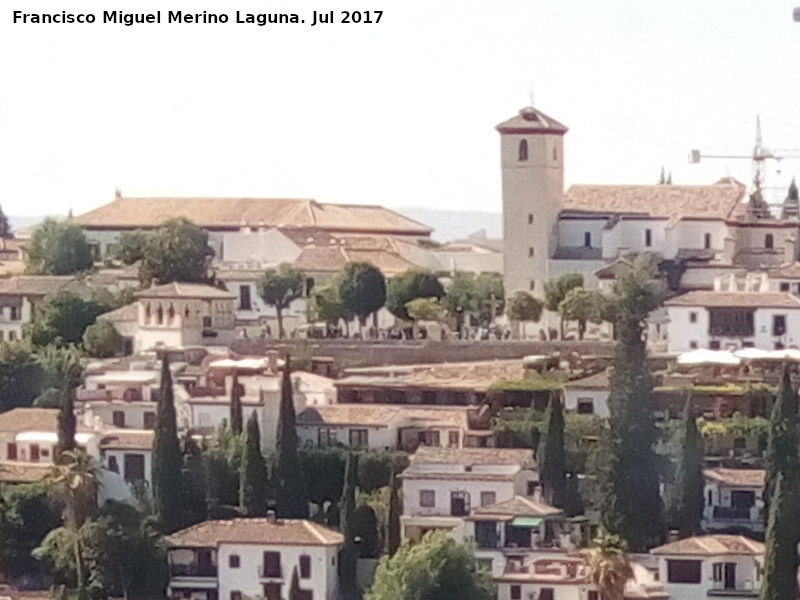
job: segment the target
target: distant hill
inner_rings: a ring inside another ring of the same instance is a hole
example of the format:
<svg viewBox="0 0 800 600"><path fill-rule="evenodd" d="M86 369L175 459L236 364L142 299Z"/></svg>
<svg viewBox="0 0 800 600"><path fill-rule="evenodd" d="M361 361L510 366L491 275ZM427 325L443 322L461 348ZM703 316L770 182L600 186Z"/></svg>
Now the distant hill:
<svg viewBox="0 0 800 600"><path fill-rule="evenodd" d="M32 228L42 222L47 218L54 215L26 216L18 216L8 215L9 221L14 232L18 232ZM63 218L63 216L54 216L54 218Z"/></svg>
<svg viewBox="0 0 800 600"><path fill-rule="evenodd" d="M437 241L442 242L465 238L478 230L485 229L489 238L502 238L502 215L498 213L479 211L455 211L439 210L417 207L401 207L394 210L406 216L434 228L433 238Z"/></svg>

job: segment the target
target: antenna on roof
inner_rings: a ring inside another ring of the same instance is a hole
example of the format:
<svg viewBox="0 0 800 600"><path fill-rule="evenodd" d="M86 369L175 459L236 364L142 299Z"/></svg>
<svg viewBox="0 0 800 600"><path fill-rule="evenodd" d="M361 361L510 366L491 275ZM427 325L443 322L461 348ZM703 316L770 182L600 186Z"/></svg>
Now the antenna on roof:
<svg viewBox="0 0 800 600"><path fill-rule="evenodd" d="M535 100L534 91L534 85L532 80L530 84L529 95L529 104L532 108L534 105L534 98Z"/></svg>
<svg viewBox="0 0 800 600"><path fill-rule="evenodd" d="M115 187L115 199L119 199L122 197L122 193L119 187Z"/></svg>

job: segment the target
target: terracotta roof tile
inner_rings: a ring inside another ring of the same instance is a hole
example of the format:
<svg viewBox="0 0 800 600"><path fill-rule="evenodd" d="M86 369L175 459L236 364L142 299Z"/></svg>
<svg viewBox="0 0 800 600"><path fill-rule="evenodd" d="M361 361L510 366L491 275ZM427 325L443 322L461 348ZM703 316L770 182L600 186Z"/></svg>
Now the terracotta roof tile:
<svg viewBox="0 0 800 600"><path fill-rule="evenodd" d="M554 507L527 497L517 495L511 499L498 503L486 506L478 507L473 510L473 515L480 516L526 516L535 517L558 516L563 514L563 511Z"/></svg>
<svg viewBox="0 0 800 600"><path fill-rule="evenodd" d="M783 278L790 279L800 279L800 263L797 262L785 265L770 270L769 275L772 278L779 279Z"/></svg>
<svg viewBox="0 0 800 600"><path fill-rule="evenodd" d="M0 414L0 431L11 433L18 433L26 431L57 431L57 421L58 409L38 408L16 408Z"/></svg>
<svg viewBox="0 0 800 600"><path fill-rule="evenodd" d="M337 532L307 520L287 520L279 519L272 521L267 518L237 518L239 519L206 521L176 532L166 538L167 544L172 547L214 547L223 544L252 544L273 545L322 546L338 545L343 543L343 536Z"/></svg>
<svg viewBox="0 0 800 600"><path fill-rule="evenodd" d="M689 292L666 301L664 306L716 307L766 308L770 307L779 308L800 308L800 298L789 293L763 292L721 292L702 290Z"/></svg>
<svg viewBox="0 0 800 600"><path fill-rule="evenodd" d="M530 449L484 448L468 448L456 449L429 447L423 447L419 448L411 458L412 465L416 463L435 464L452 464L469 466L480 465L516 465L520 466L533 463L533 453Z"/></svg>
<svg viewBox="0 0 800 600"><path fill-rule="evenodd" d="M581 379L571 381L564 383L564 389L598 389L605 390L609 389L609 375L607 371L602 371L600 372Z"/></svg>
<svg viewBox="0 0 800 600"><path fill-rule="evenodd" d="M153 444L154 432L150 430L113 430L105 433L99 442L102 449L127 449L148 450L152 449Z"/></svg>
<svg viewBox="0 0 800 600"><path fill-rule="evenodd" d="M717 468L704 470L704 475L706 479L726 485L732 486L751 487L764 487L765 483L765 470L761 469L739 469Z"/></svg>
<svg viewBox="0 0 800 600"><path fill-rule="evenodd" d="M236 296L230 292L211 286L202 284L178 282L174 282L166 284L152 287L146 290L140 291L133 294L138 298L174 298L178 297L185 298L212 299L234 299Z"/></svg>
<svg viewBox="0 0 800 600"><path fill-rule="evenodd" d="M524 108L515 116L496 126L497 131L504 133L550 133L558 135L562 135L569 131L567 127L541 111L531 106Z"/></svg>
<svg viewBox="0 0 800 600"><path fill-rule="evenodd" d="M765 551L764 544L742 536L719 534L687 538L652 549L650 553L658 555L688 555L695 556L702 555L706 556L729 555L763 555Z"/></svg>

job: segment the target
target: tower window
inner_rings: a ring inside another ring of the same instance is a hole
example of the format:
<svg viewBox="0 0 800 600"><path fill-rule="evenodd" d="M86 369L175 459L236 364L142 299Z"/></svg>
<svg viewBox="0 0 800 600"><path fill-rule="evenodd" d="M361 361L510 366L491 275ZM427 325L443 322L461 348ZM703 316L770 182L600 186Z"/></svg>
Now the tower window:
<svg viewBox="0 0 800 600"><path fill-rule="evenodd" d="M592 237L591 232L584 232L584 246L588 248L592 247Z"/></svg>
<svg viewBox="0 0 800 600"><path fill-rule="evenodd" d="M533 224L534 219L533 214L529 214L528 217L528 225Z"/></svg>
<svg viewBox="0 0 800 600"><path fill-rule="evenodd" d="M530 291L534 291L535 287L535 280L531 280L529 283L529 289Z"/></svg>
<svg viewBox="0 0 800 600"><path fill-rule="evenodd" d="M528 147L527 140L524 139L519 142L518 159L521 163L528 160Z"/></svg>
<svg viewBox="0 0 800 600"><path fill-rule="evenodd" d="M554 146L552 152L552 156L554 161L558 160L558 150L556 146Z"/></svg>
<svg viewBox="0 0 800 600"><path fill-rule="evenodd" d="M646 229L645 232L645 246L647 247L651 247L652 245L652 230L650 229Z"/></svg>
<svg viewBox="0 0 800 600"><path fill-rule="evenodd" d="M533 257L534 255L534 248L529 246L528 253L529 258Z"/></svg>
<svg viewBox="0 0 800 600"><path fill-rule="evenodd" d="M770 250L774 248L774 239L773 234L769 233L765 235L764 241L764 245L765 249L769 249Z"/></svg>
<svg viewBox="0 0 800 600"><path fill-rule="evenodd" d="M704 236L704 249L710 249L711 247L711 234L709 233L705 233Z"/></svg>

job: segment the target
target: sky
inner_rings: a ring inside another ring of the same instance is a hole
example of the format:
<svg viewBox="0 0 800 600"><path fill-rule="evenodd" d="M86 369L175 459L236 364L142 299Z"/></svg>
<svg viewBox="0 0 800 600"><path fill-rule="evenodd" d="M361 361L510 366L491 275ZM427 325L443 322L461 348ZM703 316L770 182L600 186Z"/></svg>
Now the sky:
<svg viewBox="0 0 800 600"><path fill-rule="evenodd" d="M678 184L708 184L728 174L749 182L750 161L710 159L691 166L686 159L691 149L730 154L752 153L756 114L761 114L765 146L800 152L800 24L792 21L792 9L800 0L672 0L502 0L325 0L8 0L0 11L0 203L10 215L79 214L113 200L116 187L126 196L232 196L313 198L317 201L458 210L500 211L499 135L493 128L530 103L570 127L565 140L566 184L655 184L663 164ZM228 24L13 24L13 11L95 13L101 22L103 9L142 12L177 10L228 14ZM310 25L313 12L360 10L384 11L379 23ZM256 25L235 23L237 12L296 12L306 24ZM767 183L785 185L800 168L800 160L782 160L780 178L772 170Z"/></svg>

